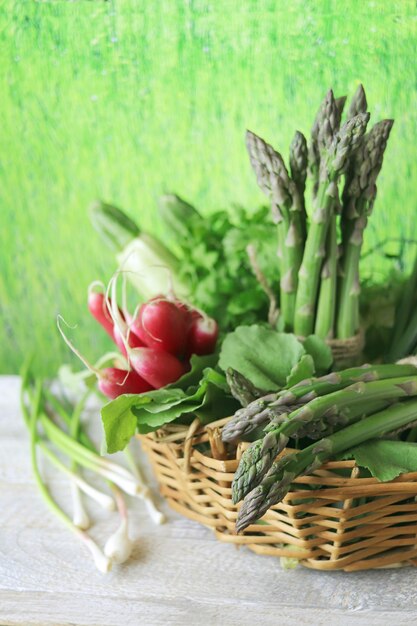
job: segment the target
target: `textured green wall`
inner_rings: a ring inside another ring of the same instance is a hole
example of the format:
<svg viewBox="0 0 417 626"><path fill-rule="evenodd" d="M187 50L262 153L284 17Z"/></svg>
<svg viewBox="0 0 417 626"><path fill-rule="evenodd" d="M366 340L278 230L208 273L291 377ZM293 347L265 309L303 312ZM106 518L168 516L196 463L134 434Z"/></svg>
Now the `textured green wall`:
<svg viewBox="0 0 417 626"><path fill-rule="evenodd" d="M84 312L85 289L92 279L109 277L115 264L90 227L85 209L94 198L101 197L127 208L146 228L155 229L155 200L163 191L174 190L193 201L206 212L237 203L255 207L262 199L250 170L244 146L244 130L248 127L265 137L284 153L295 127L308 133L317 105L330 85L338 95L353 92L359 80L365 84L374 120L393 116L396 121L379 186L379 197L367 240L368 246L386 235L399 236L415 234L416 193L417 87L416 71L417 13L415 0L315 0L250 0L210 2L206 0L35 2L6 0L0 7L0 372L17 371L25 349L35 346L40 369L51 372L68 352L56 332L54 317L60 311L70 323L78 322L76 342L91 359L99 355L102 346L90 337L94 325Z"/></svg>

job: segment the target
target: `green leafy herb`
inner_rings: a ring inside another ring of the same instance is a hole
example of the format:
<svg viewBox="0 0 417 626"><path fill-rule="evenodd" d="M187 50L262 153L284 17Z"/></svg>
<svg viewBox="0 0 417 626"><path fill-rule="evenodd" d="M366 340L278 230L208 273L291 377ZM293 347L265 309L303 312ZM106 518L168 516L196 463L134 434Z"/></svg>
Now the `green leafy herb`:
<svg viewBox="0 0 417 626"><path fill-rule="evenodd" d="M192 206L177 196L168 194L160 199L160 214L169 244L169 249L147 233L139 233L138 227L119 209L98 202L92 214L93 223L105 241L117 249L119 261L132 271L127 276L145 298L153 283L159 284L163 280L155 268L152 273L152 280L141 280L143 266L163 265L169 268L177 295L185 294L187 298L217 320L222 330L229 330L242 323L252 323L260 319L267 319L269 302L251 268L246 248L250 244L255 244L258 264L274 291L278 293L279 275L276 269L276 245L275 232L267 206L250 214L241 207L234 207L233 217L225 209L204 217Z"/></svg>

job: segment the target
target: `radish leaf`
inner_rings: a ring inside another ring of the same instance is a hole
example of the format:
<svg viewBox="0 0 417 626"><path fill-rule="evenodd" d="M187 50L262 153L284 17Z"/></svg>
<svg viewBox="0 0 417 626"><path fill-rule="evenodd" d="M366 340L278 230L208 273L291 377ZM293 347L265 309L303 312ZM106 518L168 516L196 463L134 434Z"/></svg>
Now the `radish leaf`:
<svg viewBox="0 0 417 626"><path fill-rule="evenodd" d="M234 331L226 336L221 349L219 361L219 365L225 372L229 368L233 368L239 372L258 388L267 391L272 391L284 387L287 383L287 378L306 352L302 345L294 335L278 332L266 326L254 325L250 326L240 326Z"/></svg>

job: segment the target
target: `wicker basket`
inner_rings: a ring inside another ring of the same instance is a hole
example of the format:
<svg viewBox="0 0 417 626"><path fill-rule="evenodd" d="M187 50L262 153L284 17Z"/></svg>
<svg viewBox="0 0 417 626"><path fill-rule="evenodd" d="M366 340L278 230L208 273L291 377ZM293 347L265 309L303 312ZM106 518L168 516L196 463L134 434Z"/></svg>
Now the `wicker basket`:
<svg viewBox="0 0 417 626"><path fill-rule="evenodd" d="M188 427L173 424L154 433L139 437L157 476L161 493L177 512L214 530L219 540L237 545L244 545L259 554L295 558L304 566L320 570L341 570L350 571L417 564L417 472L404 474L389 483L380 483L375 478L361 477L360 470L353 461L328 462L312 474L295 480L292 489L281 503L271 508L259 523L249 526L242 534L236 535L234 528L238 508L231 501L231 483L241 454L248 444L239 444L238 448L226 449L221 440L221 428L227 421L228 417L202 428L197 419Z"/></svg>
<svg viewBox="0 0 417 626"><path fill-rule="evenodd" d="M365 343L365 336L362 328L356 335L346 339L329 339L325 341L331 349L333 356L335 366L339 369L359 364L364 361L362 359L362 354Z"/></svg>

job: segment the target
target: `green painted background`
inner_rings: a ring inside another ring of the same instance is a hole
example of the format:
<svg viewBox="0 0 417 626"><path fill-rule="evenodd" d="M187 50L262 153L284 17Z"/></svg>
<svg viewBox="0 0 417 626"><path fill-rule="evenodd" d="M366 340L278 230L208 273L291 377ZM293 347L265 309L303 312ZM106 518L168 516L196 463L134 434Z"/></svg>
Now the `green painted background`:
<svg viewBox="0 0 417 626"><path fill-rule="evenodd" d="M214 209L240 203L252 208L262 200L247 161L243 132L248 126L285 152L295 127L308 133L317 105L330 85L340 95L353 92L359 80L365 84L374 120L393 116L396 121L379 186L379 198L367 237L367 246L384 237L415 234L416 197L417 85L416 63L417 17L416 1L362 0L281 1L273 0L198 0L38 2L5 0L0 7L0 372L16 372L26 349L35 346L40 369L51 372L69 352L57 335L54 318L58 312L78 327L74 334L78 345L91 358L97 357L105 344L92 334L93 324L85 312L85 292L90 280L109 277L114 267L112 256L103 248L88 222L86 207L98 196L127 208L147 229L158 230L154 218L156 197L171 189L196 203L207 215Z"/></svg>

